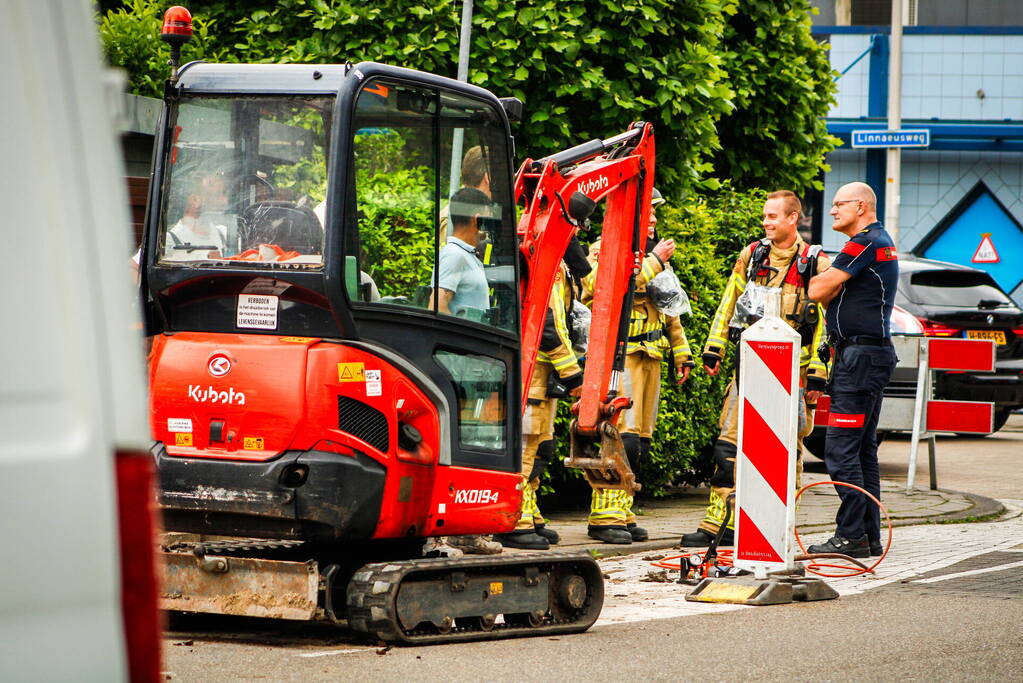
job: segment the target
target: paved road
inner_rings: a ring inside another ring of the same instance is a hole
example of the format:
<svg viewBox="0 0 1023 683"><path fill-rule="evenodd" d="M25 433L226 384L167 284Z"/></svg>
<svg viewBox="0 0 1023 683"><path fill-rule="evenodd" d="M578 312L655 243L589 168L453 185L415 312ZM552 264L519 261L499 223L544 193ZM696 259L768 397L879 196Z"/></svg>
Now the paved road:
<svg viewBox="0 0 1023 683"><path fill-rule="evenodd" d="M167 641L166 669L172 680L311 680L320 679L509 680L581 680L594 677L639 676L657 681L693 675L721 679L789 680L795 674L804 679L921 680L943 676L965 680L1018 679L1023 675L1023 521L1017 501L1012 519L984 524L922 526L899 529L896 546L876 578L829 580L843 595L838 601L757 608L684 602L685 586L642 581L651 570L648 555L606 559L608 601L600 621L589 633L566 637L385 650L360 643L341 631L317 625L290 625L254 620L219 618L180 619ZM724 646L729 658L711 655Z"/></svg>
<svg viewBox="0 0 1023 683"><path fill-rule="evenodd" d="M365 645L327 627L273 623L256 620L197 618L179 621L167 641L166 669L173 680L311 680L315 679L516 680L578 680L631 675L659 681L693 676L723 679L791 680L793 676L809 680L872 680L954 678L966 680L1023 678L1023 501L1009 501L1010 513L1003 521L979 524L922 526L900 529L896 547L875 578L828 580L842 595L834 601L761 608L684 602L684 585L646 582L650 557L630 556L605 560L608 599L600 622L588 633L574 636L385 650Z"/></svg>
<svg viewBox="0 0 1023 683"><path fill-rule="evenodd" d="M972 524L941 524L898 528L892 552L875 577L828 580L842 595L835 601L758 608L685 602L683 585L643 581L651 570L651 553L604 560L608 598L600 621L589 633L572 636L386 650L360 643L345 632L320 625L287 624L243 619L197 617L176 620L166 638L165 667L170 680L398 680L601 680L624 676L663 680L696 677L729 680L886 680L901 679L1022 680L1023 676L1023 466L1023 418L1015 415L1006 430L983 440L941 439L938 448L941 487L982 493L1003 500L1010 511L998 521ZM889 441L882 451L886 479L904 477L908 441ZM926 486L925 469L917 480Z"/></svg>

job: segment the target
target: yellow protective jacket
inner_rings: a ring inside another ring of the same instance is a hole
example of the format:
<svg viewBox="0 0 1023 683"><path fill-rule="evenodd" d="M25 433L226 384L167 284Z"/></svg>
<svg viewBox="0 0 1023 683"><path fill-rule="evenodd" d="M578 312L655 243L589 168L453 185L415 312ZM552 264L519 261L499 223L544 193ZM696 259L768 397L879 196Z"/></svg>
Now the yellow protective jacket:
<svg viewBox="0 0 1023 683"><path fill-rule="evenodd" d="M750 260L757 242L743 249L737 258L720 303L714 317L703 353L723 360L728 346L729 324L733 316L736 302L745 289ZM770 265L777 270L772 271L767 282L758 279L759 284L782 289L781 313L783 319L795 328L797 324L787 316L796 312L806 299L806 291L801 282L797 285L785 282L790 267L795 268L793 259L803 252L806 243L798 236L795 244L787 249L781 249L771 244L770 249ZM827 368L816 352L825 335L825 315L821 307L812 342L801 349L800 361L801 367L807 369L808 376L822 380L827 380ZM807 276L811 277L825 270L831 265L828 257L822 253L818 257L816 271Z"/></svg>
<svg viewBox="0 0 1023 683"><path fill-rule="evenodd" d="M696 366L681 322L677 316L667 316L660 312L646 295L646 286L654 277L665 269L665 265L654 254L647 254L635 279L635 289L628 333L627 354L642 353L653 359L662 360L665 351L670 349L675 368ZM594 269L582 280L583 292L582 300L587 306L591 303L597 272L600 240L591 244L589 260Z"/></svg>
<svg viewBox="0 0 1023 683"><path fill-rule="evenodd" d="M568 317L575 295L570 274L563 262L553 285L548 304L548 309L537 357L537 364L546 364L552 366L562 383L571 389L582 382L582 372L577 355L574 351L568 328ZM543 383L535 381L531 383L528 398L546 398L546 378L549 373L534 371L534 379L542 375L544 379Z"/></svg>

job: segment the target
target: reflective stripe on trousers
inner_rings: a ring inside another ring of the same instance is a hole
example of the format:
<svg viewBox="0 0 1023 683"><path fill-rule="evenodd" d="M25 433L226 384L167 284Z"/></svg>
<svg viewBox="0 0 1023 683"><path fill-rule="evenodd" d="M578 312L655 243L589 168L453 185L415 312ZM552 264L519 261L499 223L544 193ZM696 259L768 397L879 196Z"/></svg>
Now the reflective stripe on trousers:
<svg viewBox="0 0 1023 683"><path fill-rule="evenodd" d="M636 518L631 509L634 497L622 490L600 489L594 489L591 498L591 509L588 519L588 524L592 526L625 526L630 523L634 523Z"/></svg>

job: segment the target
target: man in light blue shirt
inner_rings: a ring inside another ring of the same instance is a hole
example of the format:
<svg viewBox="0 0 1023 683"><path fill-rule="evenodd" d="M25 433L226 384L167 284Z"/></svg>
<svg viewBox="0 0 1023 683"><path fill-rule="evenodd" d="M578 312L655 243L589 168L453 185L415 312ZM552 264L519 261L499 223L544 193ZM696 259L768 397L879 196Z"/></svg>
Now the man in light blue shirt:
<svg viewBox="0 0 1023 683"><path fill-rule="evenodd" d="M492 203L484 193L474 188L462 188L452 196L449 206L452 229L452 233L440 250L438 272L435 279L435 296L439 312L479 320L489 307L489 288L483 266L476 254L476 248L480 238L479 219L490 215Z"/></svg>

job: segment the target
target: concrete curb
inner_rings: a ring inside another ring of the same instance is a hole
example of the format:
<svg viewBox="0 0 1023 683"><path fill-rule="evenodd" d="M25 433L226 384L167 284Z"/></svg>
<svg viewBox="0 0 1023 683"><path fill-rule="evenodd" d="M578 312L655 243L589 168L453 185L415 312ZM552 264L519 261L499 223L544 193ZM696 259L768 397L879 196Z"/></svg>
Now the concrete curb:
<svg viewBox="0 0 1023 683"><path fill-rule="evenodd" d="M961 495L970 500L974 505L966 510L939 515L910 517L892 517L892 527L961 522L968 523L975 521L990 521L989 517L1000 516L1006 512L1006 508L998 501L981 495L944 489L938 491ZM584 550L591 553L598 553L600 558L612 557L675 549L680 553L697 551L701 548L684 549L679 546L679 540L658 539L624 545L599 543L571 546L554 546L558 549ZM829 528L832 524L808 524L799 526L800 530L815 531Z"/></svg>

